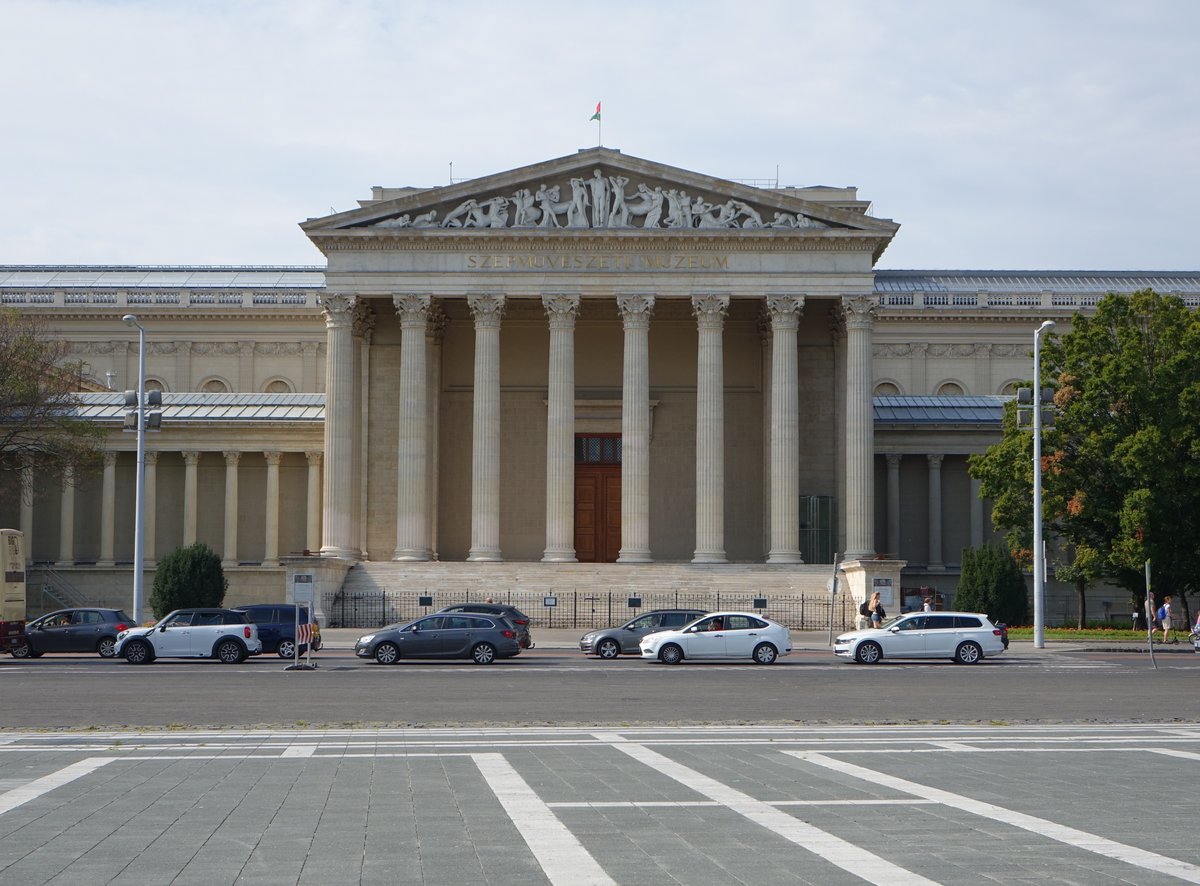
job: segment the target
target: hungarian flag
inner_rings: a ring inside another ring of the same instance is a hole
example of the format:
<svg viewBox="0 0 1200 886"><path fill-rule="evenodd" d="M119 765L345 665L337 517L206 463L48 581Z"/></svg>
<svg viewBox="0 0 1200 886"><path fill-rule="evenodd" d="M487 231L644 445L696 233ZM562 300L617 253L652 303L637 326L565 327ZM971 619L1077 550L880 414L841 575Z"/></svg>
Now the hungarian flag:
<svg viewBox="0 0 1200 886"><path fill-rule="evenodd" d="M598 101L596 106L595 113L588 120L595 120L599 121L601 118L601 102Z"/></svg>

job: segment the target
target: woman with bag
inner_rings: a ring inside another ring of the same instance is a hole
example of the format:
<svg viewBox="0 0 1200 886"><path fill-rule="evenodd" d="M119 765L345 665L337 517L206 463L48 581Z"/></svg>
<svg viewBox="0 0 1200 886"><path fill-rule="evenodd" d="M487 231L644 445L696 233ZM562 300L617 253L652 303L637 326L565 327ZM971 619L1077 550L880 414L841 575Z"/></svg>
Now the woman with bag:
<svg viewBox="0 0 1200 886"><path fill-rule="evenodd" d="M868 604L870 624L872 628L876 629L880 628L883 621L886 617L885 609L882 606L879 592L874 592Z"/></svg>

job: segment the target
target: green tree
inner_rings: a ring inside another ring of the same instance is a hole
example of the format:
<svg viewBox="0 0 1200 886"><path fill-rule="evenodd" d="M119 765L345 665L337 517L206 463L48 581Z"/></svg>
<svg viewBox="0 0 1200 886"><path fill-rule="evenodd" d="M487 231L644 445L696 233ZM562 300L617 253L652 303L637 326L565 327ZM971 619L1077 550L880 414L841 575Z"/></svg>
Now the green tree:
<svg viewBox="0 0 1200 886"><path fill-rule="evenodd" d="M155 616L160 618L176 609L190 607L218 607L222 605L228 585L218 555L204 543L198 542L190 546L179 548L162 558L156 569L150 601Z"/></svg>
<svg viewBox="0 0 1200 886"><path fill-rule="evenodd" d="M1056 423L1043 434L1044 522L1049 535L1061 538L1065 559L1057 574L1081 588L1101 577L1128 589L1139 609L1144 598L1144 561L1153 562L1155 592L1173 595L1182 605L1184 618L1190 618L1187 595L1196 591L1200 565L1200 547L1194 542L1200 529L1200 315L1177 298L1145 290L1129 295L1110 294L1100 301L1093 314L1075 314L1069 334L1050 338L1044 349L1040 384L1055 386ZM996 502L993 519L1015 551L1031 549L1032 440L1029 432L1017 428L1013 409L1006 410L1003 440L971 461L971 474L981 480L982 493Z"/></svg>
<svg viewBox="0 0 1200 886"><path fill-rule="evenodd" d="M979 548L963 550L960 577L953 604L957 610L987 613L993 620L1020 625L1028 622L1028 602L1025 581L1020 568L1011 555L1002 545L986 544Z"/></svg>
<svg viewBox="0 0 1200 886"><path fill-rule="evenodd" d="M77 482L98 460L104 432L96 424L77 419L78 396L84 375L84 363L69 360L69 343L49 331L42 321L10 308L0 308L0 496L12 499L23 492L20 487L21 467L30 463L40 472L55 474L73 468Z"/></svg>

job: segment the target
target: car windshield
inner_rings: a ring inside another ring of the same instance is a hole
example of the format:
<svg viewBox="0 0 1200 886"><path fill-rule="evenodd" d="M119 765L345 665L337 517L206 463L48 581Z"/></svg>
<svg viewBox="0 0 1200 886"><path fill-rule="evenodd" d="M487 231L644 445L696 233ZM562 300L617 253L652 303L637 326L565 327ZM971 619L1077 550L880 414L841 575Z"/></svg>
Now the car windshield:
<svg viewBox="0 0 1200 886"><path fill-rule="evenodd" d="M888 619L881 624L880 629L887 629L893 626L903 618L907 618L907 612L906 614L894 616Z"/></svg>

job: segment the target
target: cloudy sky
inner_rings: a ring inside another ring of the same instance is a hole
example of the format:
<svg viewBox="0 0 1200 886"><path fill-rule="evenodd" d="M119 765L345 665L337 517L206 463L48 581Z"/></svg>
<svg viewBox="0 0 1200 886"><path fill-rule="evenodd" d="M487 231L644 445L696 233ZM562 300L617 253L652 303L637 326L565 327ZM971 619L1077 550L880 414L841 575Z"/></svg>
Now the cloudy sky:
<svg viewBox="0 0 1200 886"><path fill-rule="evenodd" d="M1200 269L1200 174L1200 3L1186 0L605 0L4 0L0 4L0 264L320 264L323 258L296 226L303 219L354 208L374 185L435 185L495 173L596 145L595 102L603 99L603 142L628 154L730 179L775 179L784 185L850 185L902 229L880 264L890 268Z"/></svg>

